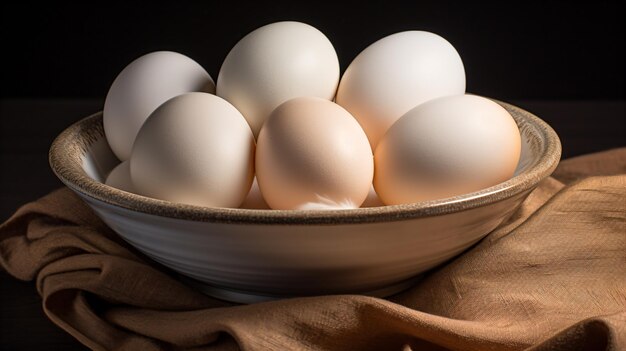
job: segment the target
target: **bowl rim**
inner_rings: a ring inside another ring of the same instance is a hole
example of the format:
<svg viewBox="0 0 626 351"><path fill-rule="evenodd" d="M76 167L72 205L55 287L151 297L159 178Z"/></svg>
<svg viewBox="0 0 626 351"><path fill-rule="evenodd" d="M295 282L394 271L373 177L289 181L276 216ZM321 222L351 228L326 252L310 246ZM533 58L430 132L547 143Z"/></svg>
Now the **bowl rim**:
<svg viewBox="0 0 626 351"><path fill-rule="evenodd" d="M170 218L203 222L249 224L328 225L399 221L407 219L442 215L467 210L497 202L531 190L543 179L549 176L557 166L561 155L561 145L557 134L548 124L533 114L513 105L492 99L504 107L509 113L525 120L543 135L545 142L542 154L537 162L525 171L502 183L474 192L447 198L407 204L351 209L321 210L280 210L202 207L194 205L182 204L141 196L114 188L89 177L78 162L89 146L103 134L102 117L101 111L78 121L59 134L52 144L49 153L49 162L53 171L60 180L73 191L92 199L117 207L136 212Z"/></svg>

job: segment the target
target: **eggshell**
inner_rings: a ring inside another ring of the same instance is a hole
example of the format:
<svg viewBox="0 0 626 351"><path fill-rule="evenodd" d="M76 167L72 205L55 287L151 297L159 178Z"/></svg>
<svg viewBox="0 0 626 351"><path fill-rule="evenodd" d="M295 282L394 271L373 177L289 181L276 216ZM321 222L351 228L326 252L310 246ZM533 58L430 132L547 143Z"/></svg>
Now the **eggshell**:
<svg viewBox="0 0 626 351"><path fill-rule="evenodd" d="M262 195L259 188L257 180L255 176L251 188L243 203L242 203L240 207L246 209L270 209Z"/></svg>
<svg viewBox="0 0 626 351"><path fill-rule="evenodd" d="M347 111L331 101L312 97L301 97L293 99L282 104L274 110L261 130L258 140L256 157L257 177L262 194L271 209L321 209L358 208L368 195L373 175L373 157L366 136L356 121Z"/></svg>
<svg viewBox="0 0 626 351"><path fill-rule="evenodd" d="M135 192L130 175L130 166L129 161L124 161L116 166L109 174L106 179L105 184L124 191L132 193L136 193Z"/></svg>
<svg viewBox="0 0 626 351"><path fill-rule="evenodd" d="M365 208L366 207L378 207L386 205L381 201L374 188L372 184L365 200L361 205L361 207Z"/></svg>
<svg viewBox="0 0 626 351"><path fill-rule="evenodd" d="M277 22L259 28L242 38L227 55L220 70L217 83L217 94L233 104L246 118L256 137L262 125L274 108L292 98L302 96L313 96L330 100L334 98L339 79L340 72L339 62L333 46L326 36L314 27L300 22Z"/></svg>
<svg viewBox="0 0 626 351"><path fill-rule="evenodd" d="M465 72L461 58L453 46L443 38L435 34L423 31L405 31L388 36L372 44L360 53L347 68L341 80L337 93L336 102L348 110L359 122L367 134L373 150L386 131L395 121L412 108L426 101L443 96L463 94L465 90Z"/></svg>
<svg viewBox="0 0 626 351"><path fill-rule="evenodd" d="M242 115L228 102L214 95L203 93L187 93L170 99L154 111L141 128L134 144L130 161L130 172L133 185L140 194L173 202L212 207L239 207L248 193L254 176L254 163L255 143L251 130Z"/></svg>
<svg viewBox="0 0 626 351"><path fill-rule="evenodd" d="M215 93L215 85L211 77L198 63L184 55L178 53L166 51L158 51L141 56L132 62L121 71L112 84L106 97L103 113L103 122L106 138L112 150L119 159L123 161L129 159L133 143L140 128L149 115L160 105L167 100L179 94L198 91L211 93Z"/></svg>
<svg viewBox="0 0 626 351"><path fill-rule="evenodd" d="M375 169L374 186L381 200L387 205L408 203L445 198L480 190L510 179L513 175L519 161L521 150L521 140L519 130L514 120L506 110L495 102L482 97L471 95L459 95L440 98L424 103L409 111L390 128L375 150Z"/></svg>

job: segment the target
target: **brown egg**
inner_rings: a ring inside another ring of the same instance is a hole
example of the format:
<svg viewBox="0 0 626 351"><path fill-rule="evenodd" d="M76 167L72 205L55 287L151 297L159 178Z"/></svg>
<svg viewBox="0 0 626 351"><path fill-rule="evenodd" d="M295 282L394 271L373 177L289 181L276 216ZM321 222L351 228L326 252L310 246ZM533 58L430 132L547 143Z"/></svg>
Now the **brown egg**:
<svg viewBox="0 0 626 351"><path fill-rule="evenodd" d="M358 208L366 198L370 189L374 170L372 153L367 137L356 120L345 109L330 101L313 97L299 97L283 103L274 110L261 129L257 143L256 160L256 173L261 192L268 205L274 209L321 209Z"/></svg>

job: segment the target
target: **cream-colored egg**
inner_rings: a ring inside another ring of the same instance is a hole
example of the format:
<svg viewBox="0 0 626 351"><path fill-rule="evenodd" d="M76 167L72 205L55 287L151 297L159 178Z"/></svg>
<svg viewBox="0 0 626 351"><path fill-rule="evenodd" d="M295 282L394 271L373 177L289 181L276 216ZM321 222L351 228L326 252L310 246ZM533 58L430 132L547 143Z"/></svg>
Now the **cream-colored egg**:
<svg viewBox="0 0 626 351"><path fill-rule="evenodd" d="M337 93L336 102L348 110L360 123L368 136L373 150L386 131L395 121L412 108L426 101L443 96L463 94L465 90L465 72L461 58L453 46L443 38L435 34L423 31L405 31L388 36L372 44L360 53L347 68L341 80Z"/></svg>
<svg viewBox="0 0 626 351"><path fill-rule="evenodd" d="M143 195L179 203L213 207L238 207L247 195L253 180L255 144L251 130L242 115L228 102L214 95L203 93L187 93L170 99L154 111L146 121L140 130L135 141L130 161L130 174L135 189Z"/></svg>
<svg viewBox="0 0 626 351"><path fill-rule="evenodd" d="M331 101L312 97L300 97L288 101L282 104L273 111L261 130L257 144L256 163L257 177L262 195L272 209L316 209L355 208L360 206L368 195L373 175L373 156L365 134L356 121L346 110Z"/></svg>
<svg viewBox="0 0 626 351"><path fill-rule="evenodd" d="M246 118L256 136L269 115L278 105L292 98L303 96L314 96L330 100L334 98L339 80L340 71L339 62L333 46L326 36L314 27L300 22L277 22L258 28L244 37L234 46L225 59L220 70L217 82L217 94L233 104Z"/></svg>
<svg viewBox="0 0 626 351"><path fill-rule="evenodd" d="M387 205L409 203L450 197L475 191L495 185L512 177L519 161L521 149L520 132L514 120L508 112L498 104L485 98L473 95L459 95L435 99L420 105L406 113L388 130L375 151L375 169L374 186L382 201Z"/></svg>
<svg viewBox="0 0 626 351"><path fill-rule="evenodd" d="M130 166L129 161L124 161L116 166L109 174L106 179L105 184L124 191L132 193L136 193L135 192L130 176Z"/></svg>
<svg viewBox="0 0 626 351"><path fill-rule="evenodd" d="M134 141L139 130L146 119L157 107L167 100L177 95L189 92L202 92L215 93L215 85L211 77L198 63L186 56L178 53L166 51L160 51L147 54L136 59L123 69L116 78L110 88L105 101L103 112L103 122L106 138L112 150L121 161L129 159Z"/></svg>

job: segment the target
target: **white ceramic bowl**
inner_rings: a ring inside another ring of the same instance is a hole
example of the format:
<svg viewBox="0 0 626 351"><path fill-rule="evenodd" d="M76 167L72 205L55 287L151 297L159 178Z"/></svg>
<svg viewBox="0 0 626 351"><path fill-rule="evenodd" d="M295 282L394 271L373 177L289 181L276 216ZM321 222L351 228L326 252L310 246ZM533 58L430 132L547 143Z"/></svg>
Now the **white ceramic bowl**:
<svg viewBox="0 0 626 351"><path fill-rule="evenodd" d="M104 137L101 112L75 123L56 138L50 150L50 164L57 176L74 191L113 229L126 241L156 261L178 272L207 294L227 300L246 303L286 297L353 293L385 297L410 286L421 273L457 255L481 239L512 213L541 180L549 176L558 164L561 151L559 139L553 130L536 116L511 105L500 103L512 114L520 129L523 143L522 154L515 176L508 181L480 191L456 197L412 204L344 210L289 211L210 208L177 204L128 193L103 184L106 175L119 162L112 153Z"/></svg>

